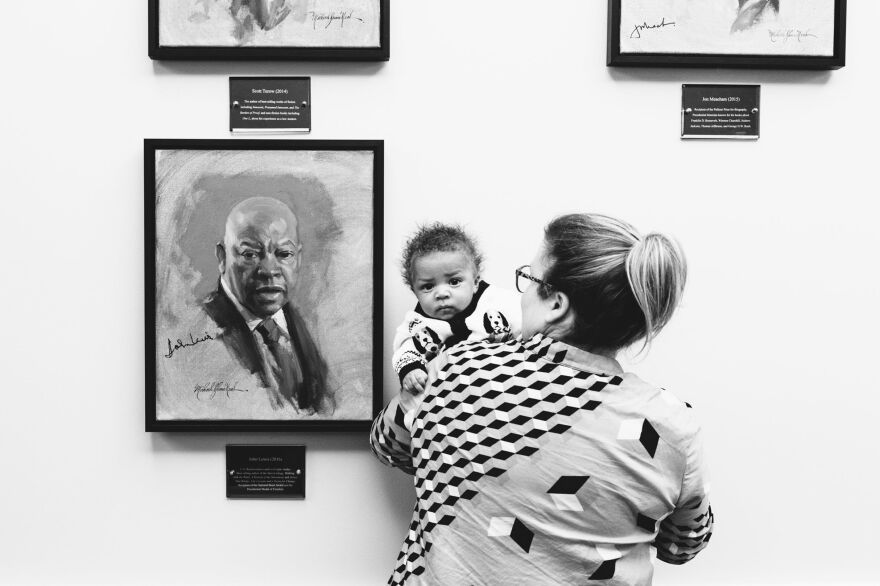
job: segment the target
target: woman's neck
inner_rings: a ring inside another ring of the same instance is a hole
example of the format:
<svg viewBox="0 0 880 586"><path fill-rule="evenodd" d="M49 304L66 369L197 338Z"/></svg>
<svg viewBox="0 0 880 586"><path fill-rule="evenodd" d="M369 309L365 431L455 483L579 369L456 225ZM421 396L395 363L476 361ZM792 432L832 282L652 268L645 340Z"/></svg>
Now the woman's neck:
<svg viewBox="0 0 880 586"><path fill-rule="evenodd" d="M571 340L567 329L551 325L542 334L553 339L570 345L595 355L601 356L612 360L616 360L618 349L607 349L592 347L577 341Z"/></svg>

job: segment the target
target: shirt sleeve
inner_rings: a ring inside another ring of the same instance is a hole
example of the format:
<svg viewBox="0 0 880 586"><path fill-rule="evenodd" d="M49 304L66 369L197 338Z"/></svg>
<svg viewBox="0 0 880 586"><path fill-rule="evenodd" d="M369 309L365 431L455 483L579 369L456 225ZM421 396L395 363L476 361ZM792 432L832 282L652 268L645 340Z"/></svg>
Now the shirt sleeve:
<svg viewBox="0 0 880 586"><path fill-rule="evenodd" d="M682 481L682 489L673 513L661 522L658 535L654 543L657 549L657 558L667 563L678 565L688 562L707 546L713 531L714 517L709 500L707 472L703 459L702 441L698 431L689 446L685 471Z"/></svg>
<svg viewBox="0 0 880 586"><path fill-rule="evenodd" d="M412 432L418 409L435 381L439 378L448 360L447 354L443 352L431 362L428 368L428 381L424 392L417 395L402 390L386 405L373 422L370 437L370 445L375 456L385 464L399 469L411 475L415 475L415 466L412 454Z"/></svg>
<svg viewBox="0 0 880 586"><path fill-rule="evenodd" d="M410 393L403 391L390 401L373 422L370 438L371 449L376 457L386 465L397 468L411 475L415 473L411 450L412 443L410 430L406 423L408 411L406 403L400 400Z"/></svg>
<svg viewBox="0 0 880 586"><path fill-rule="evenodd" d="M425 361L422 355L416 347L412 335L412 327L421 321L416 313L411 311L406 314L403 321L397 329L395 335L393 346L392 364L395 371L401 381L410 372L414 370L427 370Z"/></svg>

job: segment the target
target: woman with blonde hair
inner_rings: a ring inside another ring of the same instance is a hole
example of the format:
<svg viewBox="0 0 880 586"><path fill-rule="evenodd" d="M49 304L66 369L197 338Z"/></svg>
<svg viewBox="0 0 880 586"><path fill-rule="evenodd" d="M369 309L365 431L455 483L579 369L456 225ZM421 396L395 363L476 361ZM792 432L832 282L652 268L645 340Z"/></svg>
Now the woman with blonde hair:
<svg viewBox="0 0 880 586"><path fill-rule="evenodd" d="M690 560L707 545L713 527L701 451L700 430L689 404L621 369L616 353L642 340L647 345L667 324L680 300L686 280L686 261L676 242L658 233L642 236L626 222L595 214L573 214L556 218L546 227L543 242L531 263L516 270L517 288L522 294L522 339L503 343L479 342L459 344L434 361L424 394L400 393L375 419L371 439L373 450L382 461L413 474L418 503L389 584L570 584L597 581L611 585L645 585L652 581L651 545L660 560L678 565Z"/></svg>

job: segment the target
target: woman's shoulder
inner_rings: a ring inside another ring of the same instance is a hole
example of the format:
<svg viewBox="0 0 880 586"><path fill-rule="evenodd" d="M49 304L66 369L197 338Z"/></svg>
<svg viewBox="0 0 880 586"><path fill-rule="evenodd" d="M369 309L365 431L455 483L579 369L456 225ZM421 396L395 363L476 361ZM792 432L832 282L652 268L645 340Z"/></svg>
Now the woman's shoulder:
<svg viewBox="0 0 880 586"><path fill-rule="evenodd" d="M644 419L666 442L674 447L689 443L700 432L700 426L697 409L689 402L667 388L646 382L633 373L625 373L622 377L621 387L627 396L627 402L634 407L633 414L635 418Z"/></svg>
<svg viewBox="0 0 880 586"><path fill-rule="evenodd" d="M435 359L446 369L454 367L477 370L482 366L490 364L497 359L508 360L512 357L523 352L523 344L519 338L500 342L488 339L464 340L446 349Z"/></svg>

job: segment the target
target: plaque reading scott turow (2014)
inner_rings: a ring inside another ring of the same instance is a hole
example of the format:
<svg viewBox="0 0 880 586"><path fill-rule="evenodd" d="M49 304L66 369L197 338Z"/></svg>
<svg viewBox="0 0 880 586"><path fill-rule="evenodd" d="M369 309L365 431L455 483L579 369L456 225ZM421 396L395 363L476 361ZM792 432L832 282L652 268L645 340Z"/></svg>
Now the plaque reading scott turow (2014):
<svg viewBox="0 0 880 586"><path fill-rule="evenodd" d="M226 466L227 498L274 498L305 499L305 446L299 445L226 445Z"/></svg>
<svg viewBox="0 0 880 586"><path fill-rule="evenodd" d="M230 132L271 133L309 132L311 128L310 77L229 77L230 97Z"/></svg>
<svg viewBox="0 0 880 586"><path fill-rule="evenodd" d="M760 124L760 85L719 85L685 84L682 87L682 109L681 138L692 138L750 139L754 140L759 138Z"/></svg>

